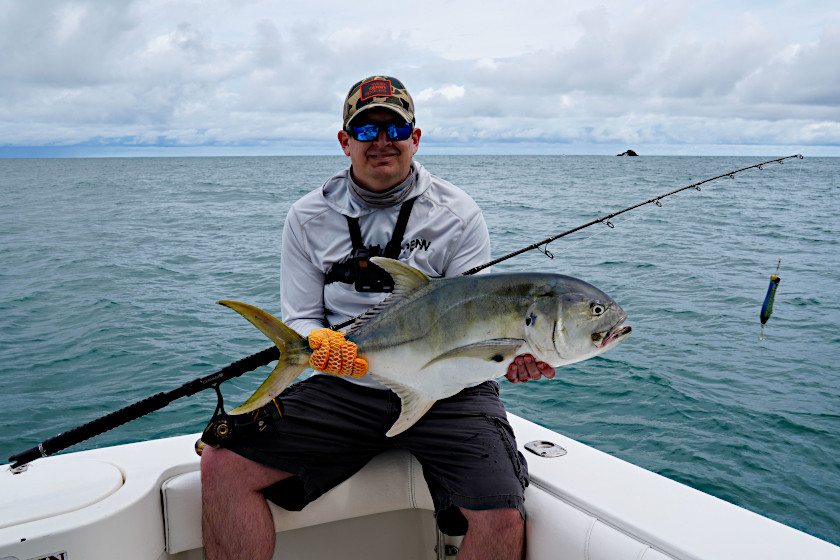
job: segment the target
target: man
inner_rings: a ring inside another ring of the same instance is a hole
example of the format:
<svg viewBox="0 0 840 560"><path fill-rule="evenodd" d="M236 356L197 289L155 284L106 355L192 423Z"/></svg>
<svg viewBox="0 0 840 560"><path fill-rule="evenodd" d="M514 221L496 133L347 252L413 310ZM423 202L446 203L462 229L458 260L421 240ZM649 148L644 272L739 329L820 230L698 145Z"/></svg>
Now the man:
<svg viewBox="0 0 840 560"><path fill-rule="evenodd" d="M527 484L527 465L516 449L494 381L483 383L435 404L413 427L391 439L383 436L400 411L398 397L363 373L346 377L318 374L295 384L269 405L279 411L268 429L234 438L222 448L207 448L202 456L203 526L206 553L209 560L237 558L266 559L272 556L275 536L266 498L287 509L296 511L352 475L383 450L393 446L409 449L421 464L434 501L438 524L447 534L465 534L459 559L522 558L524 547L524 488ZM306 336L340 347L344 337L324 336L324 328L361 314L386 297L393 284L366 259L381 254L404 261L431 276L455 276L490 259L489 235L478 205L460 189L432 175L413 160L422 132L415 125L413 100L401 82L391 77L375 76L354 84L345 100L343 125L337 139L352 165L292 205L284 226L281 268L281 302L284 323ZM528 355L514 359L506 376L513 383L554 376L554 369ZM326 362L312 366L336 374L347 365Z"/></svg>

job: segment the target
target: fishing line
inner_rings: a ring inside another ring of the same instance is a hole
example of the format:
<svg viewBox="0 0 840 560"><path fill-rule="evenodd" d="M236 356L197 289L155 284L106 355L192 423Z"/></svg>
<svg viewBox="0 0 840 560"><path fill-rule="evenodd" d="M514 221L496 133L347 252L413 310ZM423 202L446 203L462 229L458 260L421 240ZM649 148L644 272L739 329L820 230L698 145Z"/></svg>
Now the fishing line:
<svg viewBox="0 0 840 560"><path fill-rule="evenodd" d="M775 274L771 274L767 292L761 308L760 316L761 328L759 340L763 341L766 340L764 333L765 324L766 324L773 312L774 299L780 282L780 278L779 274L781 262L781 258L779 258ZM801 184L803 166L801 161L800 161L793 187L793 191L798 191Z"/></svg>

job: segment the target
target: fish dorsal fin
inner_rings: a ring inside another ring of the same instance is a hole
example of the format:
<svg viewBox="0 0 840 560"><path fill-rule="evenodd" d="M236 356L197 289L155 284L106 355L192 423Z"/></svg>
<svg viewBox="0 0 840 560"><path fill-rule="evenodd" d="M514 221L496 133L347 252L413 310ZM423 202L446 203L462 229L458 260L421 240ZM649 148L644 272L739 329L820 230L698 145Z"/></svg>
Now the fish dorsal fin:
<svg viewBox="0 0 840 560"><path fill-rule="evenodd" d="M383 269L391 275L395 285L393 291L382 301L355 319L351 327L345 332L345 336L351 336L385 308L389 306L410 292L430 283L431 279L421 271L402 262L383 257L371 257L371 262Z"/></svg>
<svg viewBox="0 0 840 560"><path fill-rule="evenodd" d="M391 380L385 380L374 375L377 379L398 395L401 400L401 411L399 417L386 434L387 437L392 437L401 433L413 426L431 407L436 401L428 396L409 387Z"/></svg>
<svg viewBox="0 0 840 560"><path fill-rule="evenodd" d="M482 341L475 343L455 348L435 357L423 366L421 370L441 361L457 358L472 358L500 363L512 360L517 354L522 345L526 343L525 339L507 338L501 338Z"/></svg>
<svg viewBox="0 0 840 560"><path fill-rule="evenodd" d="M399 261L383 257L371 257L371 262L387 271L391 275L394 280L395 286L393 291L393 295L402 295L424 285L430 283L430 278L420 270Z"/></svg>

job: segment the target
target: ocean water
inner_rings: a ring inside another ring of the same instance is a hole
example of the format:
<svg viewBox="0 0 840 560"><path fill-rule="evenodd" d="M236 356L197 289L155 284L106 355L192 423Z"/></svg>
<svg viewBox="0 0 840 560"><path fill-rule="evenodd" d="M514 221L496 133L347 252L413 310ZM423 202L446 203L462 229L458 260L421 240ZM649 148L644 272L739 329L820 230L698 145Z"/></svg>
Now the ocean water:
<svg viewBox="0 0 840 560"><path fill-rule="evenodd" d="M502 382L507 409L623 459L840 545L840 172L840 158L808 158L803 160L791 159L712 182L614 218L614 228L599 224L549 244L553 260L536 250L501 263L494 270L545 270L581 277L603 289L623 306L635 331L627 341L600 357L559 370L556 379L517 386ZM234 298L279 314L279 270L282 224L290 204L348 163L344 157L240 157L236 158L0 159L0 440L0 461L62 432L158 392L172 389L270 345L257 330L214 301ZM416 158L433 172L469 191L484 210L496 257L628 206L687 185L772 158L674 157L421 156ZM72 451L202 430L215 405L215 395L208 390L67 450ZM262 368L224 385L225 402L238 405L261 383L270 368ZM759 340L761 304L779 258L781 282L763 340Z"/></svg>

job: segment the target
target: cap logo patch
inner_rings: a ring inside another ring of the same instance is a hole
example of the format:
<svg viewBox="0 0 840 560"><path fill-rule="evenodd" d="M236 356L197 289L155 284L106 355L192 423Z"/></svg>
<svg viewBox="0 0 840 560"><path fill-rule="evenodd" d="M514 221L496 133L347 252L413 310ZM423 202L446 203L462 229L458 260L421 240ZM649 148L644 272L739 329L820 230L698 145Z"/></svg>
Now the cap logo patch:
<svg viewBox="0 0 840 560"><path fill-rule="evenodd" d="M360 100L365 101L373 97L379 97L383 96L388 97L392 96L392 88L390 80L376 79L361 84L360 89Z"/></svg>

